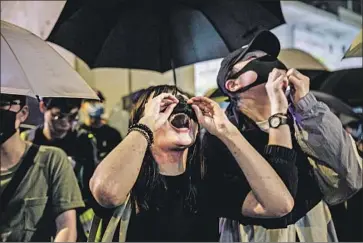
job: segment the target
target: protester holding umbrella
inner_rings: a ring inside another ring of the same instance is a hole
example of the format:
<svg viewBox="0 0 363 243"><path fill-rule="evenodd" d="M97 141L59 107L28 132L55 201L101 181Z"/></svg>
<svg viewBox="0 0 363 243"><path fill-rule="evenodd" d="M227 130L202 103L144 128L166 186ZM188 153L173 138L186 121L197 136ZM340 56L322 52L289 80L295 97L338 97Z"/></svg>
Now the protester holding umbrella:
<svg viewBox="0 0 363 243"><path fill-rule="evenodd" d="M362 160L358 155L356 146L353 139L343 128L339 120L328 108L324 103L318 102L309 90L309 78L294 69L287 70L284 64L277 59L280 49L278 38L269 31L262 31L248 44L228 55L222 62L217 79L220 90L229 97L231 103L227 109L227 114L230 120L237 125L240 131L258 152L265 155L263 148L271 139L277 128L291 129L293 149L297 154L296 166L298 167L299 175L294 210L280 219L233 220L229 219L222 219L222 232L221 241L296 241L296 234L300 241L338 241L327 203L336 204L346 200L357 192L362 186ZM215 172L216 180L221 179L227 174L239 178L243 186L248 186L242 173L234 169L235 160L215 137L207 134L205 138L207 144L206 161L210 168ZM281 95L282 101L286 106L278 110L270 100L272 95L269 82L276 77L281 86L276 86L280 93L286 93L287 97ZM226 162L222 167L218 162L222 159ZM286 168L285 173L289 173L290 169Z"/></svg>
<svg viewBox="0 0 363 243"><path fill-rule="evenodd" d="M19 135L19 125L26 120L28 113L28 108L25 103L25 96L0 93L0 141L1 163L1 174L0 179L1 185L0 196L1 194L0 233L1 241L23 242L32 241L38 241L75 242L77 237L75 209L84 207L84 205L75 175L65 153L58 148L43 146L38 146L22 140Z"/></svg>
<svg viewBox="0 0 363 243"><path fill-rule="evenodd" d="M124 139L97 167L90 184L93 195L102 206L109 208L117 207L109 223L102 241L118 240L112 236L117 227L117 222L121 221L119 241L217 241L219 236L218 227L218 216L251 217L280 217L288 213L293 205L292 197L282 181L270 165L250 145L227 118L216 102L204 97L196 97L188 100L186 95L172 86L163 85L148 88L140 97L132 112L129 134ZM204 168L201 140L197 137L201 125L221 140L235 156L239 169L243 171L252 188L233 190L233 183L212 187L208 186L208 168ZM287 163L289 159L294 164L295 153L287 147L291 147L291 139L287 138L280 139L276 137L274 145L267 146L272 164ZM107 215L108 210L100 208L96 215ZM285 147L282 154L276 151L280 144ZM93 229L98 229L98 225L94 225ZM177 92L177 96L171 95ZM90 241L96 240L91 237Z"/></svg>

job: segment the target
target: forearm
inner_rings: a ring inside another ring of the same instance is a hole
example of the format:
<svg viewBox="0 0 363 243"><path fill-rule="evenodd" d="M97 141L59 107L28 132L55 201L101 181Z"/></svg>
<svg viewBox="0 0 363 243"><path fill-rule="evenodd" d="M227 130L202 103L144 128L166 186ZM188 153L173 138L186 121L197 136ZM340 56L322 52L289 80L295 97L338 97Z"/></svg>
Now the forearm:
<svg viewBox="0 0 363 243"><path fill-rule="evenodd" d="M284 125L282 125L277 128L270 128L269 131L269 140L268 144L271 145L276 145L292 149L292 145L291 134L289 126L286 124Z"/></svg>
<svg viewBox="0 0 363 243"><path fill-rule="evenodd" d="M76 214L75 210L69 210L64 212L57 216L56 221L56 226L57 232L56 236L54 240L56 242L76 242L77 238L76 219Z"/></svg>
<svg viewBox="0 0 363 243"><path fill-rule="evenodd" d="M54 240L54 242L76 242L77 238L77 234L76 230L71 230L68 228L63 228L58 231L56 236Z"/></svg>
<svg viewBox="0 0 363 243"><path fill-rule="evenodd" d="M134 131L125 137L125 138L117 147L112 150L98 166L90 182L90 187L93 194L98 203L105 207L114 207L120 205L125 201L128 194L134 185L138 176L147 147L147 141L141 133Z"/></svg>
<svg viewBox="0 0 363 243"><path fill-rule="evenodd" d="M284 203L294 202L288 190L281 179L269 164L248 142L235 127L231 133L221 136L220 138L228 148L236 160L244 174L258 202L264 207L272 211L279 210Z"/></svg>

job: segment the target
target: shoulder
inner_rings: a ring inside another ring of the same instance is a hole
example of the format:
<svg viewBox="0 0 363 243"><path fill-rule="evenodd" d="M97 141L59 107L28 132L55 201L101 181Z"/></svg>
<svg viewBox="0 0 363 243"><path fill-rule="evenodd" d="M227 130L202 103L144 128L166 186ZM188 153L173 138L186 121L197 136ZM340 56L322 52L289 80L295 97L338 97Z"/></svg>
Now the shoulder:
<svg viewBox="0 0 363 243"><path fill-rule="evenodd" d="M52 171L50 172L55 172L58 170L62 170L66 167L71 165L70 164L68 158L68 157L65 152L61 149L56 147L48 146L41 145L40 147L39 145L39 149L34 162L38 164L42 167L48 168Z"/></svg>
<svg viewBox="0 0 363 243"><path fill-rule="evenodd" d="M77 140L86 141L96 142L95 141L95 137L92 133L85 129L81 127L77 128L74 132L76 136Z"/></svg>
<svg viewBox="0 0 363 243"><path fill-rule="evenodd" d="M41 132L42 128L41 126L39 126L35 127L36 128L26 130L20 133L20 136L23 140L28 141L33 141L35 137L36 134L40 132Z"/></svg>
<svg viewBox="0 0 363 243"><path fill-rule="evenodd" d="M104 130L111 134L115 136L121 136L119 131L116 129L106 124L103 126L103 128Z"/></svg>

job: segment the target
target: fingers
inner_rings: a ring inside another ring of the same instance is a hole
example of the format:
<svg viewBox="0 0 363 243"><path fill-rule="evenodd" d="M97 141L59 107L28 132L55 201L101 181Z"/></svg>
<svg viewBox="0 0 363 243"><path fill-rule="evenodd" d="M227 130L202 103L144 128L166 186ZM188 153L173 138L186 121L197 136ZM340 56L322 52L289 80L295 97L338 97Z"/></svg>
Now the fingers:
<svg viewBox="0 0 363 243"><path fill-rule="evenodd" d="M179 101L175 96L169 93L163 93L155 97L155 101L156 100L160 102L165 99L168 99L175 102L176 103L180 102Z"/></svg>
<svg viewBox="0 0 363 243"><path fill-rule="evenodd" d="M297 77L298 78L303 78L306 76L304 75L294 68L291 69L290 68L286 74L288 77L292 75Z"/></svg>
<svg viewBox="0 0 363 243"><path fill-rule="evenodd" d="M197 117L199 123L202 121L203 117L202 111L200 109L197 105L192 105L192 109L194 110Z"/></svg>
<svg viewBox="0 0 363 243"><path fill-rule="evenodd" d="M274 68L272 71L271 73L270 71L269 77L267 83L272 82L273 82L281 76L285 76L286 75L286 71L284 70L282 70Z"/></svg>
<svg viewBox="0 0 363 243"><path fill-rule="evenodd" d="M216 108L214 107L218 106L218 104L214 104L215 102L205 97L195 97L191 99L190 103L197 106L202 111L203 115L206 115L211 117L215 114Z"/></svg>
<svg viewBox="0 0 363 243"><path fill-rule="evenodd" d="M165 117L169 117L176 106L178 104L174 103L170 105L169 105L163 113L163 114Z"/></svg>
<svg viewBox="0 0 363 243"><path fill-rule="evenodd" d="M300 79L297 77L293 75L292 75L288 77L289 81L293 84L294 87L299 87L303 84L302 83L301 79Z"/></svg>
<svg viewBox="0 0 363 243"><path fill-rule="evenodd" d="M199 103L203 104L203 106L210 108L208 109L213 109L213 108L218 106L218 104L214 101L206 97L198 96L200 97L194 97L189 100L188 103L194 104L195 103Z"/></svg>

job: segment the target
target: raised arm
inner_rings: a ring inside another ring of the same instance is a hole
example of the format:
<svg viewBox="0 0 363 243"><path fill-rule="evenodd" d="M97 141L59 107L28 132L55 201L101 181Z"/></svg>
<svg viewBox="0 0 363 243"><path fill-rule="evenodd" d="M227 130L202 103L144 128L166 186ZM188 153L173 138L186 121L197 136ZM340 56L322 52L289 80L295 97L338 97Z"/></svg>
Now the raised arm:
<svg viewBox="0 0 363 243"><path fill-rule="evenodd" d="M315 174L320 182L331 189L323 191L326 201L331 204L336 204L344 201L353 195L362 188L362 158L359 156L356 145L353 139L344 129L338 117L330 110L326 104L317 101L313 94L309 91L310 81L308 77L302 74L295 69L291 69L287 74L296 91L293 95L293 99L298 117L298 123L299 129L296 129L298 141L303 150L312 157L314 158L314 162Z"/></svg>
<svg viewBox="0 0 363 243"><path fill-rule="evenodd" d="M204 97L191 98L191 103L193 103L193 107L197 115L199 123L209 131L213 135L219 138L226 146L234 157L245 176L252 190L245 199L241 208L242 215L253 217L279 217L289 213L292 209L294 204L294 200L283 182L274 170L269 164L248 142L241 134L237 128L231 123L216 102Z"/></svg>
<svg viewBox="0 0 363 243"><path fill-rule="evenodd" d="M126 200L127 196L133 187L139 174L140 170L148 145L147 141L143 135L137 131L133 131L127 135L119 145L112 150L98 166L90 181L90 187L93 195L97 202L104 207L115 207L122 204ZM139 122L148 126L153 131L157 130L160 126L164 124L178 101L174 96L164 93L154 98L150 98L145 107L144 115ZM164 106L163 104L168 104L167 108L162 106ZM169 99L169 102L162 102ZM165 111L161 111L165 108Z"/></svg>

